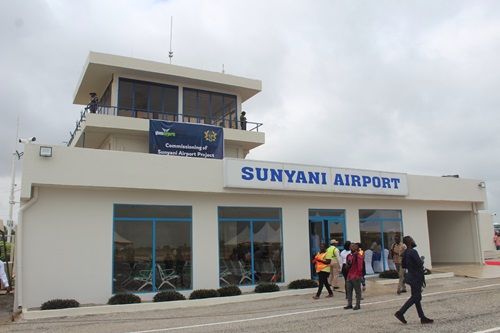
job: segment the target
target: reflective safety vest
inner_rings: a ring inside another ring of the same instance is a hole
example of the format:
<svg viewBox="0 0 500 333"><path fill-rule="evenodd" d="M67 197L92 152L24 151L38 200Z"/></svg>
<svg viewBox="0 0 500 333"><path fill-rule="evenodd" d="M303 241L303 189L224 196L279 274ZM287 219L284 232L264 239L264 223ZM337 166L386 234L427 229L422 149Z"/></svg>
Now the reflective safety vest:
<svg viewBox="0 0 500 333"><path fill-rule="evenodd" d="M337 261L337 253L339 253L339 252L335 246L331 245L326 251L327 253L331 255L332 259L336 259Z"/></svg>

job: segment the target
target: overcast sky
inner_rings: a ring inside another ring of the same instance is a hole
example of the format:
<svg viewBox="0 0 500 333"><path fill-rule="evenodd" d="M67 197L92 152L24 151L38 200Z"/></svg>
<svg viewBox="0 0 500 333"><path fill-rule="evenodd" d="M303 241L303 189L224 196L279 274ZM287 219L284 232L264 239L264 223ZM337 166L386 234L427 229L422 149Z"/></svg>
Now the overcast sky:
<svg viewBox="0 0 500 333"><path fill-rule="evenodd" d="M309 164L394 171L437 176L452 174L486 181L491 211L500 211L500 1L379 1L187 1L82 1L0 0L0 101L0 218L7 220L11 153L15 139L16 117L21 117L21 136L36 136L38 142L57 144L67 140L82 107L72 105L73 94L89 50L168 62L170 16L174 17L173 42L174 64L221 72L223 63L227 73L263 80L263 91L244 104L248 120L265 123L266 144L252 152L247 158Z"/></svg>

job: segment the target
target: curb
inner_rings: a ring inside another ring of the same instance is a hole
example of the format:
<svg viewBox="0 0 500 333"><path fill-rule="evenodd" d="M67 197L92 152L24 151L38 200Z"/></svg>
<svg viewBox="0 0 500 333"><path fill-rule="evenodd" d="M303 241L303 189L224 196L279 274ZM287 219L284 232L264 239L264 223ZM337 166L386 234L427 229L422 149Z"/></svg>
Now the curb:
<svg viewBox="0 0 500 333"><path fill-rule="evenodd" d="M448 278L453 277L456 275L452 272L447 272L445 273L435 273L428 275L425 276L426 281L429 280L443 278ZM386 279L382 280L376 281L377 284L386 285L394 284L398 284L400 280L396 279Z"/></svg>
<svg viewBox="0 0 500 333"><path fill-rule="evenodd" d="M85 306L77 308L73 308L52 310L32 310L22 309L22 318L26 320L44 319L51 318L106 314L134 312L177 309L201 306L210 306L223 304L272 299L287 296L296 296L309 294L313 294L316 288L309 288L307 289L289 290L267 293L255 293L236 296L210 298L194 300L185 300L155 303L151 302L135 304L111 305Z"/></svg>

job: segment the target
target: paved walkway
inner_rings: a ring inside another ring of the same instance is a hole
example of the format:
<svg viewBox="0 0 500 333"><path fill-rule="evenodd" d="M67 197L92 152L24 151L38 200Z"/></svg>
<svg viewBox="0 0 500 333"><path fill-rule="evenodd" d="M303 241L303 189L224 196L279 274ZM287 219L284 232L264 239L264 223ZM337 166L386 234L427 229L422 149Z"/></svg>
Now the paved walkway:
<svg viewBox="0 0 500 333"><path fill-rule="evenodd" d="M0 291L0 325L11 321L11 317L13 306L13 299L14 301L13 293L7 294L5 294L5 291Z"/></svg>
<svg viewBox="0 0 500 333"><path fill-rule="evenodd" d="M457 276L469 277L478 278L500 278L500 266L485 265L477 264L451 264L441 265L435 264L437 265L433 265L433 272L453 272Z"/></svg>

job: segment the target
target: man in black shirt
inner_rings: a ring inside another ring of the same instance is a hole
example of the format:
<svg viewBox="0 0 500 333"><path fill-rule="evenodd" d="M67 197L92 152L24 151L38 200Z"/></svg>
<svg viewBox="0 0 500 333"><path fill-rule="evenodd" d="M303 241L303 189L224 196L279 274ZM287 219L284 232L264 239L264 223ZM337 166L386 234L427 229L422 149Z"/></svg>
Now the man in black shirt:
<svg viewBox="0 0 500 333"><path fill-rule="evenodd" d="M404 252L402 260L402 267L408 270L405 279L405 283L409 284L411 288L411 296L401 308L401 309L393 315L404 324L408 323L404 317L405 313L414 303L422 324L428 324L433 323L432 319L427 318L424 314L421 304L422 294L422 289L425 285L424 267L423 262L418 253L415 249L416 245L411 236L404 236L403 241L407 248Z"/></svg>

